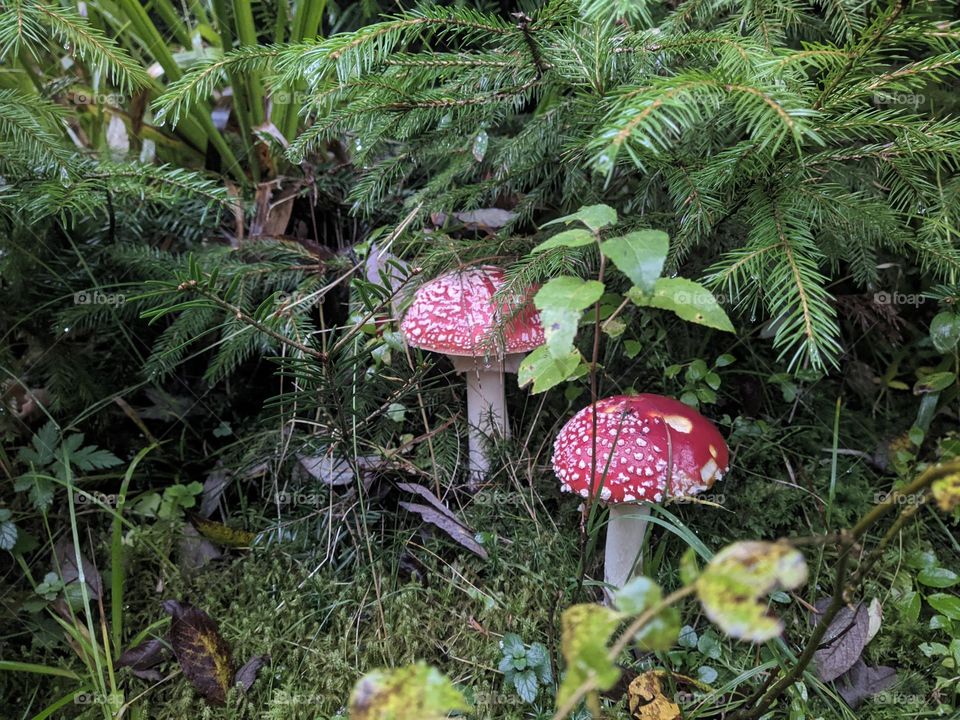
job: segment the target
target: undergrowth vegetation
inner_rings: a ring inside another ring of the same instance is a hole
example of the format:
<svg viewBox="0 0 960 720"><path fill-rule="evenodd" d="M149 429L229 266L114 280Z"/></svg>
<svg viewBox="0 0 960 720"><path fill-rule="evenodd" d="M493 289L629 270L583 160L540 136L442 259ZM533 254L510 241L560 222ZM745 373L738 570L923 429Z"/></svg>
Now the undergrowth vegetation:
<svg viewBox="0 0 960 720"><path fill-rule="evenodd" d="M133 0L0 0L0 575L0 716L14 718L444 718L861 718L956 717L960 710L960 468L960 248L958 244L960 20L954 3L856 0L459 2L430 4ZM604 543L614 516L605 503L565 493L551 468L555 437L573 415L610 395L675 396L717 425L730 451L729 471L697 497L652 502L637 576L621 588L605 587ZM544 343L508 368L503 429L482 442L488 470L477 488L463 360L422 349L399 326L417 291L439 276L494 264L505 272L489 303L498 319L482 355L494 355L516 318L503 310L522 297L542 318Z"/></svg>

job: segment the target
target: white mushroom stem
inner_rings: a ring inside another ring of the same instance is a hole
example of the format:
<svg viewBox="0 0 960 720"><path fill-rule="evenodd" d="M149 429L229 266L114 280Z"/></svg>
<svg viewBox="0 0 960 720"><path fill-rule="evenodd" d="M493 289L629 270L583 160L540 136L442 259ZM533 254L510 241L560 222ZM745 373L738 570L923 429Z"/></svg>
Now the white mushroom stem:
<svg viewBox="0 0 960 720"><path fill-rule="evenodd" d="M487 365L482 358L452 356L455 370L465 373L467 386L467 412L469 427L469 476L468 489L475 492L488 474L489 464L487 445L490 440L509 437L509 425L506 414L504 374L509 368L509 362L497 362Z"/></svg>
<svg viewBox="0 0 960 720"><path fill-rule="evenodd" d="M624 586L634 575L634 567L639 571L642 567L642 547L650 510L649 504L620 503L610 505L606 536L604 563L604 580L607 586L604 591L606 604L611 606L613 593Z"/></svg>

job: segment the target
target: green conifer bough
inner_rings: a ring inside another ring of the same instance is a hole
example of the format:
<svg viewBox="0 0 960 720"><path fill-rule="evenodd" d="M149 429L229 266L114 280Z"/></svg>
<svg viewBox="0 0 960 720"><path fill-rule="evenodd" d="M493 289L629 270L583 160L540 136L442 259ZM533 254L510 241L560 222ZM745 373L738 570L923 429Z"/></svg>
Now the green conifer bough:
<svg viewBox="0 0 960 720"><path fill-rule="evenodd" d="M242 71L255 68L274 89L304 84L308 88L307 127L291 144L290 159L301 160L330 140L347 138L361 176L351 194L359 209L369 211L396 199L447 209L477 208L511 197L522 223L602 198L627 216L668 230L675 239L673 263L692 257L708 261L707 280L726 293L730 306L770 318L775 343L790 364L823 367L836 363L843 349L830 283L849 276L865 290L876 283L881 256L907 256L935 277L955 282L960 264L954 233L960 127L949 92L960 62L960 34L946 3L761 1L755 3L691 0L680 3L552 2L529 14L495 15L470 9L424 5L376 24L312 43L236 51L219 61ZM197 67L158 101L159 110L177 116L211 91L209 68Z"/></svg>

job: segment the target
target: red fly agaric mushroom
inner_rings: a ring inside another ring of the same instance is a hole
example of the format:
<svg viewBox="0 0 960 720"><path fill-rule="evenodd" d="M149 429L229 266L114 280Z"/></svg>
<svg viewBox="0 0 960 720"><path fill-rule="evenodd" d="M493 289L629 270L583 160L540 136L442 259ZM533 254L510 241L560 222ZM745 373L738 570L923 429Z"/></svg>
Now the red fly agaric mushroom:
<svg viewBox="0 0 960 720"><path fill-rule="evenodd" d="M639 566L650 503L659 503L668 497L691 496L709 489L728 469L728 449L718 429L698 412L674 399L652 394L614 396L596 402L596 433L594 437L594 406L587 406L567 422L556 438L552 463L563 491L598 500L609 506L604 565L607 600L612 596L610 590L623 587L632 577L634 567Z"/></svg>
<svg viewBox="0 0 960 720"><path fill-rule="evenodd" d="M505 282L503 270L493 266L480 266L443 275L419 287L401 325L401 330L409 345L450 356L456 371L466 373L469 432L470 489L474 489L487 472L489 465L484 445L485 439L497 434L507 438L509 431L505 410L504 372L516 372L523 355L544 343L545 339L539 315L530 301L530 294L500 303L493 302L494 295Z"/></svg>

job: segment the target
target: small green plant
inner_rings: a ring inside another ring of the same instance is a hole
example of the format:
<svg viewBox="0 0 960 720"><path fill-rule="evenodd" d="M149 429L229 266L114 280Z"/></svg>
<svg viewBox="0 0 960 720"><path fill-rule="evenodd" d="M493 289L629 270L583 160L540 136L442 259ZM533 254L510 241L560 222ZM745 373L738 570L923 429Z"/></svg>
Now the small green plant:
<svg viewBox="0 0 960 720"><path fill-rule="evenodd" d="M943 566L935 553L931 551L909 553L904 560L905 565L915 572L916 589L901 594L898 599L898 608L907 621L917 623L923 614L929 617L927 624L938 639L920 643L918 648L924 656L939 661L935 673L935 690L940 698L941 706L937 709L943 712L952 709L952 705L960 700L956 695L956 680L960 667L960 598L953 589L960 585L960 575L952 569Z"/></svg>
<svg viewBox="0 0 960 720"><path fill-rule="evenodd" d="M686 364L674 364L667 367L664 371L664 375L668 380L678 378L683 372L683 384L679 394L681 401L697 409L703 404L714 404L717 400L717 393L722 383L721 376L717 371L734 363L736 359L731 354L723 354L716 358L712 366L708 366L706 361L699 357Z"/></svg>
<svg viewBox="0 0 960 720"><path fill-rule="evenodd" d="M718 678L718 672L712 664L723 657L723 649L719 635L713 629L708 629L699 634L693 627L685 625L681 629L676 641L680 649L670 652L671 660L681 667L686 667L696 674L698 680L707 685L712 683Z"/></svg>
<svg viewBox="0 0 960 720"><path fill-rule="evenodd" d="M83 669L76 671L67 667L28 663L15 660L0 660L0 671L62 677L75 681L74 689L40 714L47 718L68 702L86 703L94 697L100 716L108 720L122 715L132 707L127 700L118 675L124 640L124 617L125 567L122 528L126 522L122 515L129 485L138 465L155 446L144 449L128 464L119 489L116 509L109 509L112 519L110 557L109 606L103 600L104 582L98 570L81 552L80 529L78 525L74 469L78 457L83 466L90 468L116 465L122 462L111 454L93 447L83 447L83 435L69 435L59 442L59 432L50 424L41 430L22 456L31 463L34 486L42 488L44 494L31 496L31 501L44 500L39 509L45 510L52 500L53 485L39 485L39 481L62 481L68 491L69 531L56 545L54 556L55 571L49 572L38 582L31 576L24 558L15 545L11 550L33 588L33 597L22 603L21 610L30 613L43 612L59 626ZM130 643L135 646L148 637L156 626L151 626L132 636ZM37 474L37 466L48 467L54 476L46 477ZM50 499L45 500L48 488Z"/></svg>
<svg viewBox="0 0 960 720"><path fill-rule="evenodd" d="M712 293L701 284L681 277L661 277L669 250L669 237L660 230L638 230L619 236L603 239L604 230L617 224L618 216L613 208L601 204L581 208L575 213L553 221L547 225L558 223L584 225L562 231L533 248L531 255L590 247L599 250L600 260L597 280L585 280L577 276L565 275L552 278L535 294L534 302L541 315L546 339L546 344L527 355L520 367L518 380L521 386L533 382L533 393L543 392L565 381L581 377L597 367L600 333L620 322L619 316L631 304L639 308L657 308L671 311L684 320L728 332L734 332L732 324ZM611 304L605 280L608 259L633 283L615 307L606 313L603 306ZM588 362L574 345L579 325L590 308L593 312L594 336L592 359ZM619 326L615 335L623 330Z"/></svg>
<svg viewBox="0 0 960 720"><path fill-rule="evenodd" d="M514 633L506 633L500 643L500 648L503 655L497 668L503 673L505 686L514 689L521 699L530 704L534 703L542 687L547 688L553 684L553 675L547 647L540 643L525 645L520 637Z"/></svg>
<svg viewBox="0 0 960 720"><path fill-rule="evenodd" d="M88 472L115 467L123 462L112 453L92 445L84 446L84 435L79 433L62 436L56 425L51 421L44 425L33 437L30 444L19 451L17 459L30 468L15 479L14 487L17 492L27 492L33 508L42 511L48 510L53 502L55 486L67 484L67 467L65 457L69 455L69 461L74 471Z"/></svg>
<svg viewBox="0 0 960 720"><path fill-rule="evenodd" d="M161 492L151 492L140 496L132 507L131 511L142 516L167 520L183 516L183 511L195 507L197 503L197 498L203 493L203 484L195 481L185 484L175 484L167 487Z"/></svg>

